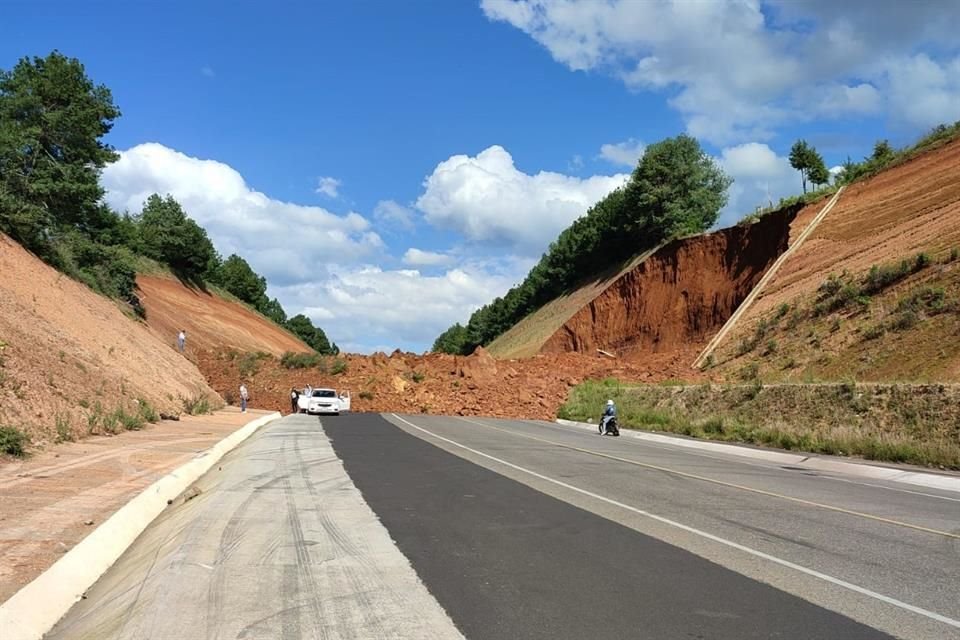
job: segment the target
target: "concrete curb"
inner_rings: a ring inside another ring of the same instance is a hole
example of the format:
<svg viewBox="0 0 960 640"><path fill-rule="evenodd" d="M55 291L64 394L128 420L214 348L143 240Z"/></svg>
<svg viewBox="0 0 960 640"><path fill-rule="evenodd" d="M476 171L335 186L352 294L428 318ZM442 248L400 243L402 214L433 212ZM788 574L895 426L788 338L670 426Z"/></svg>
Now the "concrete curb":
<svg viewBox="0 0 960 640"><path fill-rule="evenodd" d="M960 476L951 476L844 461L833 457L790 453L746 447L729 444L698 440L632 430L622 429L621 434L652 442L709 451L721 454L764 460L806 469L832 472L872 479L897 482L960 493ZM566 426L585 428L596 431L598 425L561 419L557 419L556 423Z"/></svg>
<svg viewBox="0 0 960 640"><path fill-rule="evenodd" d="M53 565L0 606L0 637L4 640L40 640L81 597L83 593L99 579L158 515L167 507L168 502L181 494L193 483L208 471L228 453L266 424L281 417L277 412L255 419L151 485L121 508Z"/></svg>

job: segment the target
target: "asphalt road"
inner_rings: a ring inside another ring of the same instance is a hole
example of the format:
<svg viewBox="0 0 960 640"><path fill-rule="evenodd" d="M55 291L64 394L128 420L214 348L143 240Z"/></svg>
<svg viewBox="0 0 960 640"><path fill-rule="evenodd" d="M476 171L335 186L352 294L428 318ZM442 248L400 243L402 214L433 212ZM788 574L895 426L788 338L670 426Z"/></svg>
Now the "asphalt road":
<svg viewBox="0 0 960 640"><path fill-rule="evenodd" d="M625 438L613 439L553 424L419 416L350 415L321 421L296 415L267 427L230 455L199 484L197 497L170 507L55 629L50 638L459 638L590 638L711 639L960 638L960 498L956 494L805 471Z"/></svg>

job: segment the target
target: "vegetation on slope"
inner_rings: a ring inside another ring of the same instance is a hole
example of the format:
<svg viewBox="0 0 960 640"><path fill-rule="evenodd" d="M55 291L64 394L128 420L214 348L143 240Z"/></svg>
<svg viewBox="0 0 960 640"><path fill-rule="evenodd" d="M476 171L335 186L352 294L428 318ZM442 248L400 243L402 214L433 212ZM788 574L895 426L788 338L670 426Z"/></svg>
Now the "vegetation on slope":
<svg viewBox="0 0 960 640"><path fill-rule="evenodd" d="M874 266L862 274L839 273L831 275L821 283L815 295L785 302L759 319L751 332L740 340L731 354L710 363L711 375L750 382L843 380L890 381L905 380L934 381L952 378L960 361L960 342L944 337L960 335L960 249L952 249L937 255L919 254L910 259Z"/></svg>
<svg viewBox="0 0 960 640"><path fill-rule="evenodd" d="M465 328L458 324L445 331L435 342L433 351L468 354L479 345L486 345L527 315L561 294L573 288L589 274L595 274L655 246L672 237L703 232L714 224L727 199L726 191L731 181L693 137L682 135L650 145L626 185L610 193L564 230L521 284L474 313Z"/></svg>
<svg viewBox="0 0 960 640"><path fill-rule="evenodd" d="M290 324L279 301L266 297L266 280L254 272L243 258L233 255L223 261L205 232L171 196L151 195L137 215L119 214L103 203L104 191L99 183L100 170L118 158L114 149L102 141L120 114L109 89L88 79L82 64L55 51L43 58L22 58L11 71L0 70L0 229L52 266L105 295L126 302L138 316L145 316L135 292L138 257L148 257L167 265L180 279L201 287L208 283L220 286L325 354L338 351L306 316L297 316Z"/></svg>
<svg viewBox="0 0 960 640"><path fill-rule="evenodd" d="M960 389L955 385L923 384L856 384L852 382L806 385L748 383L736 385L622 385L615 380L585 382L574 389L567 403L558 411L561 418L596 421L607 398L616 399L621 427L677 433L693 437L757 444L784 449L836 455L855 455L874 460L909 463L960 470Z"/></svg>

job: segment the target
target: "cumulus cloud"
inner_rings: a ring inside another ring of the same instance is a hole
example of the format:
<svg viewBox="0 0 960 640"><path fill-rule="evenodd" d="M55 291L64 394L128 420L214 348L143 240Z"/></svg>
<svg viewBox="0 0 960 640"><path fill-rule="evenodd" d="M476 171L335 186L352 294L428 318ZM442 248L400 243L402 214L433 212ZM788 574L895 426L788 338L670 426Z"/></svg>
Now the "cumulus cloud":
<svg viewBox="0 0 960 640"><path fill-rule="evenodd" d="M424 192L416 202L417 208L424 212L426 220L433 225L457 231L473 242L496 243L521 250L527 255L538 255L557 234L601 198L626 181L628 174L580 178L544 171L531 175L518 170L510 153L501 146L491 146L475 156L455 155L440 163L424 182Z"/></svg>
<svg viewBox="0 0 960 640"><path fill-rule="evenodd" d="M400 204L392 200L382 200L377 203L374 209L374 217L377 221L389 226L396 226L410 231L415 226L413 220L414 213L411 209Z"/></svg>
<svg viewBox="0 0 960 640"><path fill-rule="evenodd" d="M338 189L342 184L341 180L331 177L318 177L318 185L314 192L333 198L337 198L339 194Z"/></svg>
<svg viewBox="0 0 960 640"><path fill-rule="evenodd" d="M515 26L544 46L554 59L574 70L600 70L618 77L631 89L666 92L671 105L684 115L689 133L718 144L768 138L778 124L815 117L839 117L886 112L895 120L906 107L905 122L926 128L937 121L956 119L959 94L955 81L955 62L948 53L957 49L951 26L960 19L960 6L955 3L886 3L880 11L873 2L750 0L742 2L637 2L632 0L574 3L563 0L482 0L481 7L488 18ZM931 92L914 104L897 96L898 88L918 83ZM948 52L934 58L930 51ZM912 68L918 75L907 77Z"/></svg>
<svg viewBox="0 0 960 640"><path fill-rule="evenodd" d="M720 227L729 226L758 207L764 207L778 202L780 198L797 192L799 185L799 178L797 173L790 165L788 158L777 155L767 144L753 142L723 149L717 161L727 174L735 179L730 189L728 205L722 210L718 223Z"/></svg>
<svg viewBox="0 0 960 640"><path fill-rule="evenodd" d="M471 312L507 290L527 273L531 261L505 256L483 261L412 248L403 256L407 266L441 269L443 273L426 275L414 268L388 269L370 263L390 260L382 241L362 215L352 212L340 216L320 207L302 205L276 200L251 188L236 170L222 162L195 158L155 143L146 143L121 152L119 161L105 168L101 181L109 204L119 210L138 212L150 193L170 194L207 230L221 254L238 253L269 281L268 295L277 297L289 314L306 313L342 348L360 353L399 347L415 351L428 348L436 336L455 321L465 321Z"/></svg>
<svg viewBox="0 0 960 640"><path fill-rule="evenodd" d="M631 168L635 167L645 151L645 145L639 141L631 138L626 141L614 144L602 144L600 152L600 156L612 164L626 166Z"/></svg>
<svg viewBox="0 0 960 640"><path fill-rule="evenodd" d="M251 188L234 168L221 162L195 158L156 143L145 143L120 152L120 159L104 169L101 180L106 192L106 201L116 209L138 212L151 193L170 194L181 203L190 216L206 228L219 251L225 255L236 252L241 254L272 283L298 281L316 274L318 263L359 261L383 248L382 240L364 217L353 212L340 216L320 207L300 205L277 200Z"/></svg>
<svg viewBox="0 0 960 640"><path fill-rule="evenodd" d="M321 324L333 340L344 350L360 352L398 348L416 351L428 349L438 334L455 322L464 322L471 312L505 291L523 275L528 265L523 263L505 273L470 265L451 269L439 275L425 275L415 269L387 270L374 266L348 268L334 267L326 279L277 288L276 293L283 304L289 308L304 309L309 317Z"/></svg>
<svg viewBox="0 0 960 640"><path fill-rule="evenodd" d="M410 248L405 253L403 259L404 264L415 266L443 266L452 264L455 261L452 255L422 250L415 248Z"/></svg>

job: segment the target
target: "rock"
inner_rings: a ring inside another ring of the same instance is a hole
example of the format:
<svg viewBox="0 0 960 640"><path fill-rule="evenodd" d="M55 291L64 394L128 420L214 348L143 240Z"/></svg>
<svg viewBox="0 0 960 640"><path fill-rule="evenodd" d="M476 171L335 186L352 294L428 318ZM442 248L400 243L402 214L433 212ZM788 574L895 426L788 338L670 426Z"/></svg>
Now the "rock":
<svg viewBox="0 0 960 640"><path fill-rule="evenodd" d="M89 526L93 525L94 523L95 522L91 519L88 519L83 522L84 525Z"/></svg>

